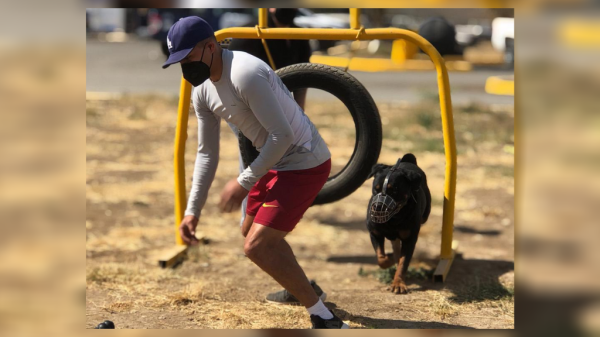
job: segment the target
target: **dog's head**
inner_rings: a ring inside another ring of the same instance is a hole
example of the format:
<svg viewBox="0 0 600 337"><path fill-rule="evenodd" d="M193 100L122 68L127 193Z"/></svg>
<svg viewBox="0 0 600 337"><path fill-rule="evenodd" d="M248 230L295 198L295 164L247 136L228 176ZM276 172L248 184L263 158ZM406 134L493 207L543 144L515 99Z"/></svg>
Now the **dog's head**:
<svg viewBox="0 0 600 337"><path fill-rule="evenodd" d="M372 188L372 192L373 196L383 193L385 188L385 195L390 196L395 202L394 210L397 211L403 207L408 203L409 198L414 198L414 193L420 189L422 177L419 170L416 166L416 158L411 154L406 154L400 161L400 163L396 169L390 172L393 166L382 164L378 164L373 167L369 177L374 177ZM389 175L386 186L384 186L386 178Z"/></svg>

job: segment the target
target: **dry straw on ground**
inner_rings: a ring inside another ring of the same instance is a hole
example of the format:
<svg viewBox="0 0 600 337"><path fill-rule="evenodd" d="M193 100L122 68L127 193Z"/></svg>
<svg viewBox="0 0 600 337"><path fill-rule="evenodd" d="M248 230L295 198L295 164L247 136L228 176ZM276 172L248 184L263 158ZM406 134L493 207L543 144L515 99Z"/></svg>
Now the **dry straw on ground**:
<svg viewBox="0 0 600 337"><path fill-rule="evenodd" d="M280 289L277 284L244 257L239 227L239 213L221 215L216 208L221 189L228 180L237 176L237 143L229 128L223 123L219 169L200 221L199 231L211 241L208 245L197 248L183 265L173 270L161 270L156 265L156 253L173 245L173 191L172 164L176 98L151 96L127 96L117 100L87 101L87 250L86 324L88 328L107 319L113 320L118 328L308 328L310 324L304 308L268 305L263 299L268 292ZM411 293L407 295L392 295L374 276L360 277L359 269L368 274L378 270L364 223L367 202L370 196L370 180L343 201L311 208L288 239L298 259L310 278L315 278L328 294L327 305L354 328L514 328L513 152L513 109L475 105L456 107L455 119L459 158L455 237L460 243L460 253L445 285L435 284L419 275L432 268L439 252L444 165L439 112L434 98L425 97L421 104L379 104L384 128L384 145L380 161L392 164L406 152L413 152L426 173L433 196L432 217L422 229L413 262L414 271L408 283ZM350 157L354 142L354 128L349 114L338 104L311 101L306 110L332 150L334 171L340 169ZM187 177L191 177L196 143L196 121L191 113L186 156Z"/></svg>

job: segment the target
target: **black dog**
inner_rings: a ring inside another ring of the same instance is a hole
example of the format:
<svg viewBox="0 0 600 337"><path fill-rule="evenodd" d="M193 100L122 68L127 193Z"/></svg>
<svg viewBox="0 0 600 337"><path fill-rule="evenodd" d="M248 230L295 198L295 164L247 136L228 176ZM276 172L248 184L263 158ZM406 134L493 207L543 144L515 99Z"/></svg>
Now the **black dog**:
<svg viewBox="0 0 600 337"><path fill-rule="evenodd" d="M373 189L373 197L369 203L369 209L367 213L367 227L370 233L371 240L377 256L379 266L383 269L388 268L397 263L397 270L390 290L397 294L404 294L408 292L403 277L407 270L415 248L421 225L427 221L431 210L431 195L427 183L425 174L417 165L416 157L410 153L403 156L394 168L388 165L378 164L374 166L369 178L374 176ZM394 206L395 215L385 221L380 218L376 221L372 212L375 196L382 194L392 197L395 202ZM393 253L393 260L386 255L384 247L385 238L392 241ZM383 192L383 184L391 169L392 170L387 182L386 190Z"/></svg>

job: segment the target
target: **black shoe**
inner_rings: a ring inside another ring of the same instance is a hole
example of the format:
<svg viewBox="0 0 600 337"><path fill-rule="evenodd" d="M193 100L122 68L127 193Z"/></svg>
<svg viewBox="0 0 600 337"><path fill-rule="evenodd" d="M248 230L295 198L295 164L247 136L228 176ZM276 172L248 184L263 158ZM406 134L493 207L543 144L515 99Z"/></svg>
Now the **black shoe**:
<svg viewBox="0 0 600 337"><path fill-rule="evenodd" d="M330 319L326 320L316 315L311 315L310 317L312 324L312 329L349 329L349 326L345 323L332 312L334 317Z"/></svg>
<svg viewBox="0 0 600 337"><path fill-rule="evenodd" d="M300 302L290 293L285 289L281 291L268 294L265 300L270 303L282 305L300 305ZM323 292L323 290L317 285L315 281L310 281L311 286L312 286L316 293L322 301L325 301L327 297L327 294Z"/></svg>

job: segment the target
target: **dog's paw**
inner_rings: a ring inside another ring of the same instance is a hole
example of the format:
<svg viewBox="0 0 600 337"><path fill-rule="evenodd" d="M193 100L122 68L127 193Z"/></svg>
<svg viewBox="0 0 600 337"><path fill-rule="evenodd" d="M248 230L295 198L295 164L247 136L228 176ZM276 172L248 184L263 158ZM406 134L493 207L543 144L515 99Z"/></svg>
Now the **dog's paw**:
<svg viewBox="0 0 600 337"><path fill-rule="evenodd" d="M390 288L389 289L392 293L397 294L408 294L408 289L406 285L402 280L394 279Z"/></svg>
<svg viewBox="0 0 600 337"><path fill-rule="evenodd" d="M386 269L391 267L395 264L393 260L388 256L384 256L386 257L378 257L378 264L381 269Z"/></svg>

